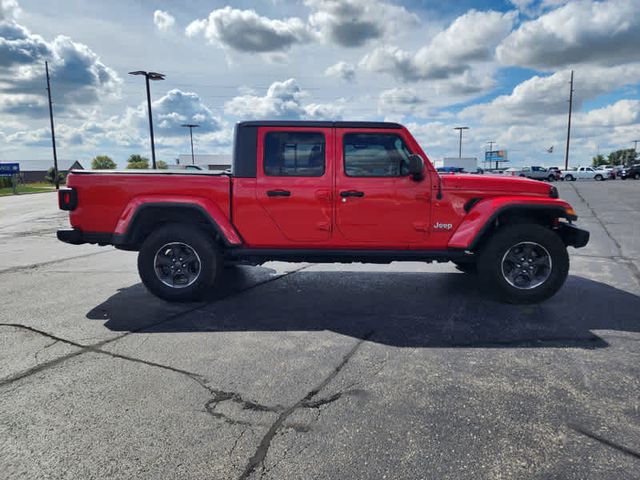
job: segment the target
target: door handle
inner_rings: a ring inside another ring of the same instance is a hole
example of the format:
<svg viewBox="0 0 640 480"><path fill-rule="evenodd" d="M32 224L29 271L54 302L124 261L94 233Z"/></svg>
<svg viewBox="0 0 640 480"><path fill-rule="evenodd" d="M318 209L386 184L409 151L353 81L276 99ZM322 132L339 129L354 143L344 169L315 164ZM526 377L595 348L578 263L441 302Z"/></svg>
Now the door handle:
<svg viewBox="0 0 640 480"><path fill-rule="evenodd" d="M344 191L340 192L340 196L344 198L347 197L364 197L364 192L360 191L350 190L348 191Z"/></svg>
<svg viewBox="0 0 640 480"><path fill-rule="evenodd" d="M282 190L270 190L266 192L267 196L272 197L288 197L292 196L290 191Z"/></svg>

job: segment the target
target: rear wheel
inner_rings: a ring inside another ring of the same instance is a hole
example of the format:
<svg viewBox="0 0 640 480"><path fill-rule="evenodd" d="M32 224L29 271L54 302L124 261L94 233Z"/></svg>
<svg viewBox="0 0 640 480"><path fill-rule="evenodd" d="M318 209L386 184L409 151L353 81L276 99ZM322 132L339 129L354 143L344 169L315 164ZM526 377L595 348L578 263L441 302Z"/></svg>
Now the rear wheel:
<svg viewBox="0 0 640 480"><path fill-rule="evenodd" d="M573 181L576 179L571 175L567 175L563 178L567 181Z"/></svg>
<svg viewBox="0 0 640 480"><path fill-rule="evenodd" d="M555 175L552 174L547 177L549 178L547 178L549 182L552 182L556 180Z"/></svg>
<svg viewBox="0 0 640 480"><path fill-rule="evenodd" d="M220 275L223 264L219 249L205 232L192 225L175 223L163 226L151 233L143 243L138 256L138 268L140 276L144 284L151 293L167 301L182 302L200 300L212 287Z"/></svg>
<svg viewBox="0 0 640 480"><path fill-rule="evenodd" d="M566 247L558 235L548 228L534 224L518 224L505 227L497 231L480 253L478 259L478 271L481 283L491 290L500 300L511 303L534 303L543 301L554 295L563 285L569 271L569 259Z"/></svg>
<svg viewBox="0 0 640 480"><path fill-rule="evenodd" d="M633 178L636 180L640 180L640 173L635 173Z"/></svg>

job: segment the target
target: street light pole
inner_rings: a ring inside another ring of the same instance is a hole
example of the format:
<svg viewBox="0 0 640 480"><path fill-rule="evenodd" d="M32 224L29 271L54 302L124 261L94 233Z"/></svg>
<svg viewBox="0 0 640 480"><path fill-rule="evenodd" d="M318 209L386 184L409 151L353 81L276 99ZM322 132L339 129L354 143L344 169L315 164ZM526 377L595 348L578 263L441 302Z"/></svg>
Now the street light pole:
<svg viewBox="0 0 640 480"><path fill-rule="evenodd" d="M466 130L470 128L465 126L463 127L454 127L454 130L459 130L459 158L462 158L461 155L462 135L463 130Z"/></svg>
<svg viewBox="0 0 640 480"><path fill-rule="evenodd" d="M635 140L631 141L634 143L634 162L637 155L637 145L640 140Z"/></svg>
<svg viewBox="0 0 640 480"><path fill-rule="evenodd" d="M180 126L184 127L188 127L189 129L191 146L192 166L193 165L195 164L194 157L193 138L192 129L200 126L197 124L183 124Z"/></svg>
<svg viewBox="0 0 640 480"><path fill-rule="evenodd" d="M146 89L148 108L148 116L149 120L150 136L152 156L152 168L156 170L156 164L155 147L153 127L152 116L152 112L150 92L150 80L156 81L165 79L165 75L155 72L137 71L129 72L129 74L134 75L141 75L145 76Z"/></svg>

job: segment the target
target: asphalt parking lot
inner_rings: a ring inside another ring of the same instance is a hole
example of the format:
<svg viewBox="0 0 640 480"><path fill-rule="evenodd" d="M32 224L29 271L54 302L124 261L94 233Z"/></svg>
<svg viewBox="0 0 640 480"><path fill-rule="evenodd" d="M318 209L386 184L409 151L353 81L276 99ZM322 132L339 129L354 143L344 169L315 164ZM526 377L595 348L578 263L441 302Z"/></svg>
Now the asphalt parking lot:
<svg viewBox="0 0 640 480"><path fill-rule="evenodd" d="M0 427L0 477L15 479L174 479L453 479L504 478L567 479L640 478L640 181L557 183L561 196L571 202L581 216L578 223L592 232L588 247L571 251L571 276L559 294L544 304L529 306L504 305L484 298L473 279L447 264L329 265L272 263L259 268L234 268L227 285L202 304L169 305L149 295L138 281L134 254L105 247L64 245L55 239L55 230L67 224L65 213L57 211L54 193L0 198Z"/></svg>

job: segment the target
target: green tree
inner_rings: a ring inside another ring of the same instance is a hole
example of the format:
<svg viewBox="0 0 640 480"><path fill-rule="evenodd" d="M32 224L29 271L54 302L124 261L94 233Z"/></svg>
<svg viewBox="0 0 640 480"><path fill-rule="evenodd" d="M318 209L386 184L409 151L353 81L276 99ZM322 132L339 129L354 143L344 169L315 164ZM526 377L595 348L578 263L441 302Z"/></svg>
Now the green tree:
<svg viewBox="0 0 640 480"><path fill-rule="evenodd" d="M143 157L138 154L133 154L127 159L128 164L126 168L129 169L149 169L149 161L147 158Z"/></svg>
<svg viewBox="0 0 640 480"><path fill-rule="evenodd" d="M160 169L168 169L168 165L165 161L161 160L158 160L156 163L157 168Z"/></svg>
<svg viewBox="0 0 640 480"><path fill-rule="evenodd" d="M91 165L91 169L116 169L117 167L116 163L108 156L104 155L98 155L92 160Z"/></svg>
<svg viewBox="0 0 640 480"><path fill-rule="evenodd" d="M607 160L605 159L603 155L599 154L598 155L593 157L592 159L592 163L593 167L597 167L602 165L606 165L607 164Z"/></svg>
<svg viewBox="0 0 640 480"><path fill-rule="evenodd" d="M47 183L54 184L55 182L55 176L54 171L55 173L54 167L50 167L47 172L44 178ZM59 183L64 183L65 179L65 175L62 172L58 171L58 179Z"/></svg>
<svg viewBox="0 0 640 480"><path fill-rule="evenodd" d="M636 159L636 151L632 148L628 149L621 149L610 153L608 156L609 163L613 165L630 165L634 163Z"/></svg>

